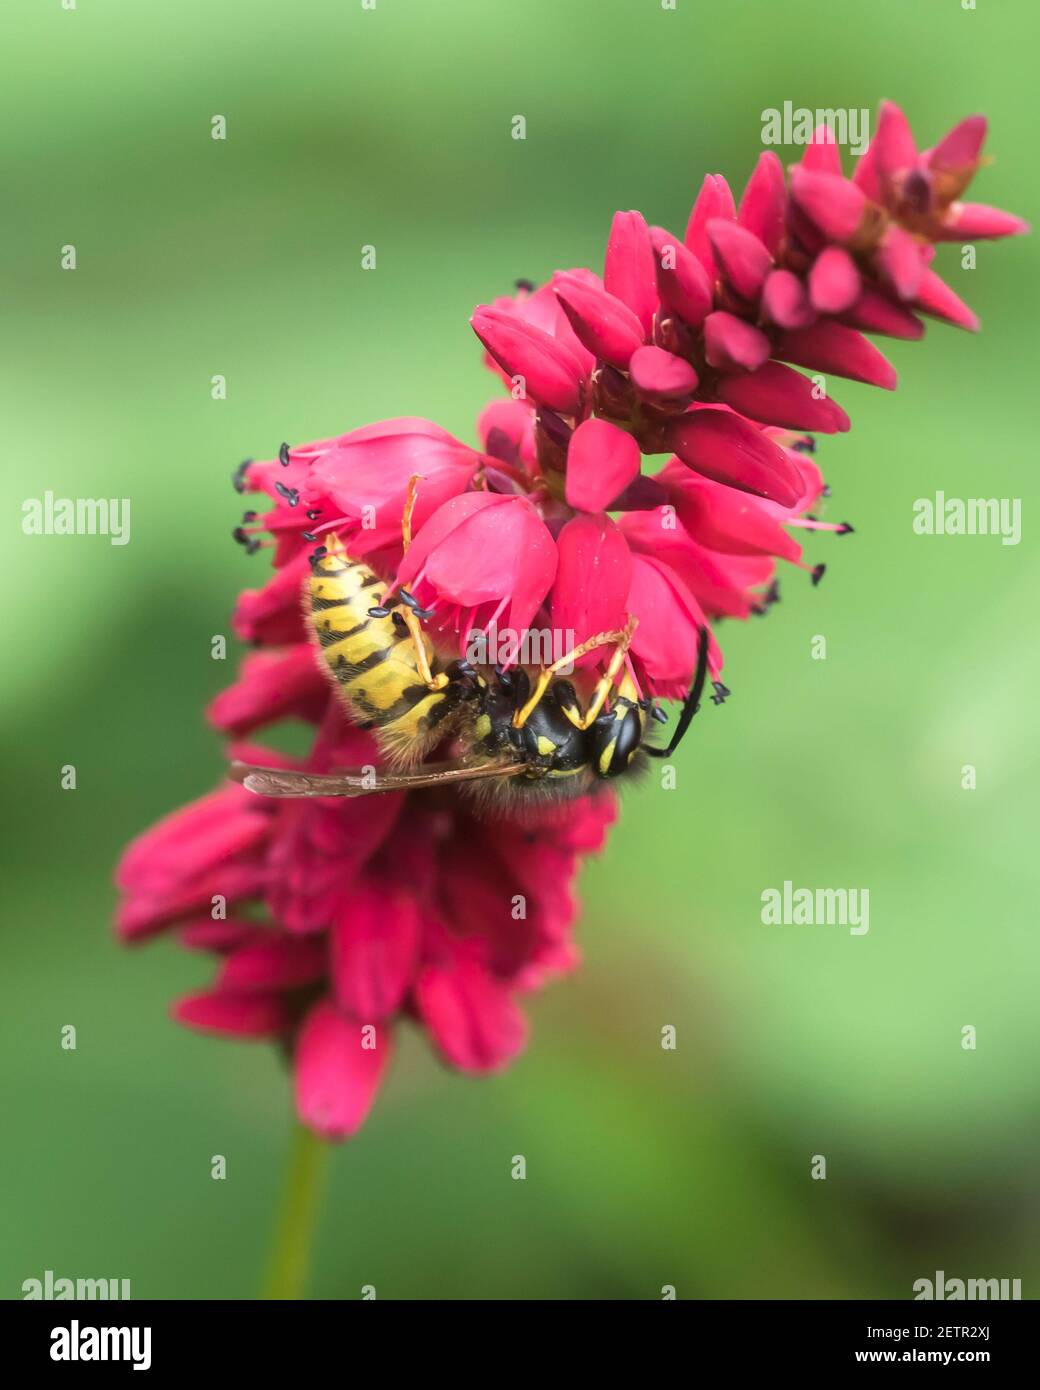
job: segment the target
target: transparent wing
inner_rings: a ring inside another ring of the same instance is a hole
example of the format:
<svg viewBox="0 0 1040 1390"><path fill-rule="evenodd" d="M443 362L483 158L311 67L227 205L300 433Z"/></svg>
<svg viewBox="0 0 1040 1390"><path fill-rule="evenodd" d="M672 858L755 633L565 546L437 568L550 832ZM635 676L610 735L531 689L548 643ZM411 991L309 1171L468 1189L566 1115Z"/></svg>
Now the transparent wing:
<svg viewBox="0 0 1040 1390"><path fill-rule="evenodd" d="M457 784L488 778L513 777L525 771L525 764L496 762L476 765L453 762L426 765L413 772L394 772L386 769L356 768L323 774L255 766L237 761L229 766L229 776L257 795L286 798L337 796L353 797Z"/></svg>

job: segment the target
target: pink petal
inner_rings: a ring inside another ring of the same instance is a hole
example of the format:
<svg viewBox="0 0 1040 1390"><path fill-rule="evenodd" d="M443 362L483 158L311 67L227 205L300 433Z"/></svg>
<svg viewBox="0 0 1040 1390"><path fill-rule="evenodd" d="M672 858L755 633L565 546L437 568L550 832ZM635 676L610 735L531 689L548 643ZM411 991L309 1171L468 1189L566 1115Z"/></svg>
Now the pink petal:
<svg viewBox="0 0 1040 1390"><path fill-rule="evenodd" d="M815 317L804 282L790 271L781 269L770 272L763 287L761 305L764 315L779 327L789 329L796 329L808 326Z"/></svg>
<svg viewBox="0 0 1040 1390"><path fill-rule="evenodd" d="M622 369L626 369L633 352L643 344L644 333L640 320L624 302L606 291L597 288L567 274L556 274L553 279L554 290L579 340L594 355Z"/></svg>
<svg viewBox="0 0 1040 1390"><path fill-rule="evenodd" d="M270 1038L286 1032L291 1023L291 1015L282 997L277 994L232 994L204 992L184 997L174 1003L171 1010L172 1016L179 1022L199 1030L243 1038Z"/></svg>
<svg viewBox="0 0 1040 1390"><path fill-rule="evenodd" d="M413 515L413 529L418 529L433 510L468 486L482 456L431 422L421 419L401 418L362 428L345 436L315 460L311 470L311 482L322 495L332 498L345 515L358 521L364 516L375 516L377 527L366 528L365 537L378 547L398 541L400 533L400 519L412 475L422 478Z"/></svg>
<svg viewBox="0 0 1040 1390"><path fill-rule="evenodd" d="M838 314L850 308L860 295L861 280L854 261L842 247L830 246L822 251L814 263L809 275L809 294L812 305L819 313Z"/></svg>
<svg viewBox="0 0 1040 1390"><path fill-rule="evenodd" d="M526 1041L526 1021L513 1001L508 986L490 976L480 964L468 959L460 953L451 964L426 966L416 983L415 996L420 1016L449 1064L466 1072L486 1072L500 1069L521 1051Z"/></svg>
<svg viewBox="0 0 1040 1390"><path fill-rule="evenodd" d="M646 674L659 687L666 686L668 695L677 695L689 682L696 667L701 630L708 626L707 619L693 595L672 568L664 562L643 554L635 554L633 558L633 576L627 604L629 610L638 620L631 649ZM715 675L722 669L722 654L712 634L709 644L709 667Z"/></svg>
<svg viewBox="0 0 1040 1390"><path fill-rule="evenodd" d="M777 155L770 150L761 154L743 195L738 214L738 223L759 238L772 256L776 255L783 235L787 198L783 168Z"/></svg>
<svg viewBox="0 0 1040 1390"><path fill-rule="evenodd" d="M721 270L739 296L749 301L755 301L773 264L769 251L758 237L735 223L714 219L709 222L707 228L712 247Z"/></svg>
<svg viewBox="0 0 1040 1390"><path fill-rule="evenodd" d="M662 302L694 328L700 324L712 306L712 294L710 282L698 258L665 229L655 226L649 230L654 250L658 290Z"/></svg>
<svg viewBox="0 0 1040 1390"><path fill-rule="evenodd" d="M645 218L637 211L619 212L614 215L607 246L604 271L604 285L609 293L624 302L640 321L643 336L650 335L657 306L657 291L653 252Z"/></svg>
<svg viewBox="0 0 1040 1390"><path fill-rule="evenodd" d="M343 1016L330 1001L324 1000L314 1006L304 1022L296 1045L294 1065L297 1112L302 1122L323 1136L332 1139L348 1138L361 1127L371 1108L392 1052L392 1034L387 1026L381 1025L373 1032L368 1032L360 1022Z"/></svg>
<svg viewBox="0 0 1040 1390"><path fill-rule="evenodd" d="M627 543L617 525L606 516L583 515L573 518L562 529L557 538L559 561L552 597L552 625L555 632L573 633L578 644L594 634L623 628L625 621L625 602L631 580L631 557ZM600 649L579 660L578 665L594 665L602 661L604 653Z"/></svg>
<svg viewBox="0 0 1040 1390"><path fill-rule="evenodd" d="M577 510L596 512L606 509L611 501L640 473L641 455L638 445L629 433L606 421L590 418L579 425L572 436L568 453L565 488L568 505Z"/></svg>
<svg viewBox="0 0 1040 1390"><path fill-rule="evenodd" d="M852 238L862 221L866 206L866 197L854 183L839 175L815 172L797 164L791 171L791 194L801 209L830 240L844 242Z"/></svg>
<svg viewBox="0 0 1040 1390"><path fill-rule="evenodd" d="M837 403L826 397L819 399L815 396L813 383L799 373L771 360L752 374L723 376L718 387L719 397L734 409L753 419L790 429L828 433L843 432L849 429L849 418Z"/></svg>
<svg viewBox="0 0 1040 1390"><path fill-rule="evenodd" d="M399 1008L410 985L418 957L421 924L419 906L414 896L403 888L375 883L359 883L348 897L332 922L331 975L336 998L342 1009L362 1021L387 1018Z"/></svg>
<svg viewBox="0 0 1040 1390"><path fill-rule="evenodd" d="M440 509L416 536L398 571L398 582L409 588L421 574L446 600L466 609L510 596L509 626L525 628L548 592L555 574L556 554L553 539L532 504L524 497L473 492L457 497Z"/></svg>
<svg viewBox="0 0 1040 1390"><path fill-rule="evenodd" d="M766 335L745 320L724 311L717 311L708 315L704 322L705 355L709 365L724 370L755 370L770 357L771 345Z"/></svg>
<svg viewBox="0 0 1040 1390"><path fill-rule="evenodd" d="M528 397L538 403L567 414L575 414L580 408L583 385L583 374L580 363L557 339L508 313L480 305L471 319L471 325L490 354L510 377L523 377Z"/></svg>
<svg viewBox="0 0 1040 1390"><path fill-rule="evenodd" d="M833 374L892 390L897 386L897 376L894 368L874 345L856 330L828 320L822 320L813 326L786 334L777 343L775 357L815 371Z"/></svg>
<svg viewBox="0 0 1040 1390"><path fill-rule="evenodd" d="M685 414L668 429L668 444L682 460L699 473L716 481L789 506L798 500L802 492L801 478L786 452L778 446L762 431L731 411L714 407L707 407Z"/></svg>

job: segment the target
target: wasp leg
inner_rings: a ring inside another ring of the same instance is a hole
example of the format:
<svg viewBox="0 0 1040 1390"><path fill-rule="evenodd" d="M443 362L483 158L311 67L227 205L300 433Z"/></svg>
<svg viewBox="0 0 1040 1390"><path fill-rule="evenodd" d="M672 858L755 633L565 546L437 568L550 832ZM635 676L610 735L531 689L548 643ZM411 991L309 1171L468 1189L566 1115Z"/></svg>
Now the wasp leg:
<svg viewBox="0 0 1040 1390"><path fill-rule="evenodd" d="M418 483L422 480L422 475L412 475L409 480L404 508L402 516L402 536L403 548L406 553L410 546L412 538L412 520L417 498Z"/></svg>
<svg viewBox="0 0 1040 1390"><path fill-rule="evenodd" d="M425 637L418 616L412 609L405 607L399 614L412 639L416 657L417 667L420 677L431 691L441 690L449 684L450 679L444 672L434 675L430 667Z"/></svg>
<svg viewBox="0 0 1040 1390"><path fill-rule="evenodd" d="M637 622L635 618L630 616L624 630L616 644L615 649L604 675L597 684L588 707L578 727L588 729L598 716L615 684L625 662Z"/></svg>
<svg viewBox="0 0 1040 1390"><path fill-rule="evenodd" d="M591 651L603 646L612 645L621 650L620 658L616 652L611 664L617 661L614 672L596 708L597 714L628 649L635 626L635 620L630 617L625 629L599 633L574 648L547 667L541 669L529 699L514 715L512 723L517 728L523 727L547 690L554 676L563 668L570 665ZM577 727L587 727L586 721ZM588 721L587 713L582 719Z"/></svg>
<svg viewBox="0 0 1040 1390"><path fill-rule="evenodd" d="M693 718L698 711L707 679L709 648L709 631L706 626L701 628L700 635L697 667L687 696L682 708L674 734L666 748L656 748L643 744L644 751L652 757L667 758L673 754L684 736Z"/></svg>

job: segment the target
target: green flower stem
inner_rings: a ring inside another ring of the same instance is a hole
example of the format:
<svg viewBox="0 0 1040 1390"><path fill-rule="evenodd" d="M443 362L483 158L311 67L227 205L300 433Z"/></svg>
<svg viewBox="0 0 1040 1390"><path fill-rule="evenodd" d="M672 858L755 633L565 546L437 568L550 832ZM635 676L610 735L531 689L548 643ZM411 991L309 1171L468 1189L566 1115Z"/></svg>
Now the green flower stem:
<svg viewBox="0 0 1040 1390"><path fill-rule="evenodd" d="M271 1300L295 1300L303 1297L307 1281L315 1227L330 1145L316 1136L304 1126L296 1123L292 1137L280 1214L274 1242L264 1298Z"/></svg>

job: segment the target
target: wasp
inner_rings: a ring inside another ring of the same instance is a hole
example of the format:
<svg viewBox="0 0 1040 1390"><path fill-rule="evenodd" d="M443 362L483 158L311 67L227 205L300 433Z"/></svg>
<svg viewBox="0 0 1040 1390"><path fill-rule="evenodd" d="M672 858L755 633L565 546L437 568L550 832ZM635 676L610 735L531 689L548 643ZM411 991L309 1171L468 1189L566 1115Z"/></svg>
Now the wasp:
<svg viewBox="0 0 1040 1390"><path fill-rule="evenodd" d="M428 615L406 589L392 592L367 564L350 558L335 535L313 555L304 597L305 622L322 660L354 722L374 731L388 766L320 774L233 764L232 775L254 793L273 797L354 796L401 790L469 784L489 795L568 798L581 795L635 769L642 757L671 757L699 707L708 672L708 630L701 629L696 670L670 743L661 749L646 742L650 719L664 717L651 701L640 697L624 665L635 624L595 635L531 677L525 667L481 671L465 660L444 661L436 652L422 624ZM609 663L584 708L572 683L558 675L587 652L612 645ZM427 754L454 743L460 755L448 762L424 763Z"/></svg>

